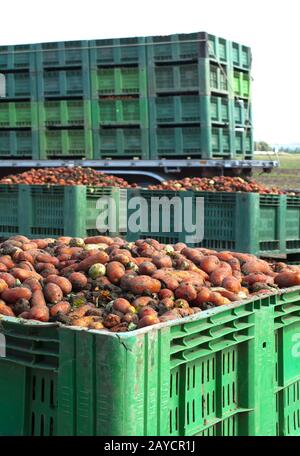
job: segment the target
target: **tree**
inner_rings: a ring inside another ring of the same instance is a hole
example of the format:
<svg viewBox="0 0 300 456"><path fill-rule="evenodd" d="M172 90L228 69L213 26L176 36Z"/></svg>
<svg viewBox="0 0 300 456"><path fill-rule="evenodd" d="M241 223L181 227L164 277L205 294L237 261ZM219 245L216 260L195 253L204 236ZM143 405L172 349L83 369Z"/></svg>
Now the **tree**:
<svg viewBox="0 0 300 456"><path fill-rule="evenodd" d="M260 141L255 143L255 149L258 151L272 151L272 147L266 142L264 141Z"/></svg>

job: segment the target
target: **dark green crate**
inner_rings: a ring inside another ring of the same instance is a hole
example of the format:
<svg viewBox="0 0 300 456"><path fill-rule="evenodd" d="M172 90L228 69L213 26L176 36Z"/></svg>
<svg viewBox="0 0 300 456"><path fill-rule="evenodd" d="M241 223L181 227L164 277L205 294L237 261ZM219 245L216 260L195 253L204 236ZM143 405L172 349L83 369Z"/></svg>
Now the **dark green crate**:
<svg viewBox="0 0 300 456"><path fill-rule="evenodd" d="M36 44L25 44L23 45L18 45L0 46L0 70L16 70L25 69L33 71L35 70L36 62Z"/></svg>
<svg viewBox="0 0 300 456"><path fill-rule="evenodd" d="M133 37L131 38L123 38L95 40L89 41L90 57L91 67L94 68L98 66L110 65L135 64L145 65L146 60L145 37Z"/></svg>
<svg viewBox="0 0 300 456"><path fill-rule="evenodd" d="M175 127L160 127L150 130L150 141L151 159L175 157L184 156L186 157L195 156L200 158L203 157L203 141L201 129L199 125L197 126Z"/></svg>
<svg viewBox="0 0 300 456"><path fill-rule="evenodd" d="M287 207L285 221L286 219L286 249L288 253L300 252L300 197L296 196L287 196Z"/></svg>
<svg viewBox="0 0 300 456"><path fill-rule="evenodd" d="M145 67L140 66L128 67L125 66L121 67L115 67L92 69L91 72L91 78L92 98L96 100L99 96L112 95L135 95L146 96L147 90L147 79Z"/></svg>
<svg viewBox="0 0 300 456"><path fill-rule="evenodd" d="M219 157L226 158L230 158L233 150L231 136L229 127L222 127L214 126L211 130L211 144L212 156L216 158Z"/></svg>
<svg viewBox="0 0 300 456"><path fill-rule="evenodd" d="M220 96L215 95L210 97L210 119L212 123L224 124L228 124L231 120L230 113L230 103L228 98Z"/></svg>
<svg viewBox="0 0 300 456"><path fill-rule="evenodd" d="M10 128L29 127L33 127L37 128L38 122L37 117L38 113L37 108L37 103L29 101L10 102L2 101L0 104L0 128Z"/></svg>
<svg viewBox="0 0 300 456"><path fill-rule="evenodd" d="M168 96L149 98L150 116L151 122L158 124L176 124L207 122L226 124L230 122L230 104L228 98L219 96L202 97L197 95L174 95ZM205 118L207 114L209 118Z"/></svg>
<svg viewBox="0 0 300 456"><path fill-rule="evenodd" d="M19 191L17 186L0 185L0 210L2 215L0 218L0 229L1 237L8 237L15 234L19 232L18 202L18 193Z"/></svg>
<svg viewBox="0 0 300 456"><path fill-rule="evenodd" d="M91 235L99 234L97 227L97 220L103 232L111 232L111 234L118 234L126 229L126 222L124 210L126 206L122 201L127 198L123 189L80 186L18 185L0 185L0 234L3 237L22 233L27 236L35 238L43 237L74 236L85 237ZM100 206L98 201L102 198L112 198L116 211L116 225L107 230L109 219L104 216L100 219L101 214L113 214L114 206L110 207L106 204Z"/></svg>
<svg viewBox="0 0 300 456"><path fill-rule="evenodd" d="M83 66L87 67L89 64L89 45L88 41L67 41L65 42L61 42L41 43L36 45L37 55L37 67L40 68L44 67L55 68L53 67Z"/></svg>
<svg viewBox="0 0 300 456"><path fill-rule="evenodd" d="M100 125L135 125L144 128L148 128L148 105L147 98L128 96L117 97L105 97L92 101L92 116L95 129Z"/></svg>
<svg viewBox="0 0 300 456"><path fill-rule="evenodd" d="M235 42L231 42L231 47L232 63L234 67L241 68L244 70L250 70L252 62L251 48Z"/></svg>
<svg viewBox="0 0 300 456"><path fill-rule="evenodd" d="M199 92L200 78L204 78L200 74L200 66L198 62L185 64L173 64L151 67L149 69L151 80L150 94L153 95L161 93L188 92L188 91Z"/></svg>
<svg viewBox="0 0 300 456"><path fill-rule="evenodd" d="M147 211L143 219L148 220L148 229L135 233L128 232L127 236L129 240L134 240L141 236L145 237L168 236L172 239L177 239L176 242L185 242L185 236L194 234L188 232L184 225L176 230L175 220L179 217L183 220L192 215L195 224L196 198L204 198L204 218L203 222L204 230L203 242L195 244L206 248L220 250L231 250L259 255L271 256L275 254L286 253L286 228L284 219L286 211L286 195L261 195L254 193L193 192L180 192L141 190L133 190L128 196L142 196L148 202ZM183 213L174 218L174 212L171 211L171 220L167 230L163 230L163 220L170 217L162 205L151 207L151 198L158 198L167 197L169 201L174 195L182 199L181 209L185 207L184 199L191 197L193 201L192 212ZM159 228L152 232L151 225L151 220Z"/></svg>
<svg viewBox="0 0 300 456"><path fill-rule="evenodd" d="M175 126L165 127L162 126L155 129L150 130L150 148L153 159L158 158L164 158L169 156L184 157L196 157L204 159L221 158L235 158L234 149L234 132L227 127L204 125L206 124L198 125L192 125L179 127ZM244 146L243 151L249 146L243 143ZM249 149L249 155L251 154Z"/></svg>
<svg viewBox="0 0 300 456"><path fill-rule="evenodd" d="M82 127L77 129L39 129L40 151L40 158L45 159L60 157L92 158L92 129L86 129Z"/></svg>
<svg viewBox="0 0 300 456"><path fill-rule="evenodd" d="M147 159L149 147L148 130L141 128L99 128L93 130L93 143L94 159L102 159L115 157L120 159L137 158Z"/></svg>
<svg viewBox="0 0 300 456"><path fill-rule="evenodd" d="M248 100L240 99L236 99L234 103L234 120L236 125L240 125L242 126L247 125L251 125L252 123L252 107Z"/></svg>
<svg viewBox="0 0 300 456"><path fill-rule="evenodd" d="M149 99L150 115L151 122L158 124L189 123L194 122L199 123L201 119L201 101L199 96L195 95L181 95L176 96L168 96L151 98Z"/></svg>
<svg viewBox="0 0 300 456"><path fill-rule="evenodd" d="M210 60L214 60L220 63L227 64L232 67L232 66L238 69L242 69L244 71L249 71L251 67L252 60L250 48L246 46L236 42L232 42L227 40L223 38L217 37L213 35L208 35L209 39L208 47L209 49L209 56Z"/></svg>
<svg viewBox="0 0 300 456"><path fill-rule="evenodd" d="M184 61L197 60L200 55L200 48L201 44L205 45L205 39L201 33L193 33L189 34L176 34L164 36L153 36L147 37L147 59L158 63L172 61Z"/></svg>
<svg viewBox="0 0 300 456"><path fill-rule="evenodd" d="M231 59L230 50L230 43L228 40L209 34L208 37L208 54L210 59L216 61L220 63L229 63Z"/></svg>
<svg viewBox="0 0 300 456"><path fill-rule="evenodd" d="M25 71L20 72L4 73L5 78L6 98L13 99L30 99L36 102L37 96L36 74L33 72Z"/></svg>
<svg viewBox="0 0 300 456"><path fill-rule="evenodd" d="M236 130L234 133L235 139L235 150L236 158L241 157L242 159L247 158L253 158L254 145L253 134L253 129L250 127L246 127L240 130L241 131Z"/></svg>
<svg viewBox="0 0 300 456"><path fill-rule="evenodd" d="M299 332L300 287L276 295L256 297L242 303L236 303L203 312L194 316L129 333L114 334L103 331L90 331L59 327L54 324L20 322L8 316L1 319L0 333L6 344L6 358L0 358L0 388L1 394L0 435L42 435L167 436L254 436L299 435L299 415L300 403L299 390L300 372L299 357L295 359L295 342Z"/></svg>
<svg viewBox="0 0 300 456"><path fill-rule="evenodd" d="M25 130L0 130L0 158L39 158L39 150L38 135L37 130L33 130L29 129Z"/></svg>
<svg viewBox="0 0 300 456"><path fill-rule="evenodd" d="M209 68L209 87L211 92L216 92L227 93L229 89L228 85L228 81L230 77L228 68L225 66L218 64L214 63L210 63Z"/></svg>
<svg viewBox="0 0 300 456"><path fill-rule="evenodd" d="M54 69L42 71L38 71L37 76L37 83L38 97L40 101L44 101L45 98L58 97L83 97L87 99L90 97L90 75L87 67L83 67L81 68L59 69Z"/></svg>
<svg viewBox="0 0 300 456"><path fill-rule="evenodd" d="M88 129L91 128L91 105L89 100L57 100L53 101L48 101L38 103L39 111L39 124L41 128L46 127L84 126Z"/></svg>

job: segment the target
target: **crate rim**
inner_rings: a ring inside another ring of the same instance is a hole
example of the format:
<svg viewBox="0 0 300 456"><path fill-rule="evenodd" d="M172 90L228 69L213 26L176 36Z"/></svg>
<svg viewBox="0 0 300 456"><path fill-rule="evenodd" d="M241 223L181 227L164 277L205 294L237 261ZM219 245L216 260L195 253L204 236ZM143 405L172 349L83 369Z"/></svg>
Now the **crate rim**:
<svg viewBox="0 0 300 456"><path fill-rule="evenodd" d="M286 288L266 294L255 295L252 299L247 299L233 302L230 304L221 306L206 310L190 316L161 323L127 332L114 333L107 330L89 330L89 329L72 326L67 326L57 322L41 322L34 320L21 320L16 317L0 316L0 328L1 330L2 321L18 325L29 327L35 327L42 328L55 327L74 331L109 336L116 339L125 340L133 336L140 336L140 335L179 325L201 320L205 318L208 318L221 313L226 309L235 309L247 304L253 303L259 300L273 296L280 296L286 293L296 292L300 292L300 285L295 287Z"/></svg>

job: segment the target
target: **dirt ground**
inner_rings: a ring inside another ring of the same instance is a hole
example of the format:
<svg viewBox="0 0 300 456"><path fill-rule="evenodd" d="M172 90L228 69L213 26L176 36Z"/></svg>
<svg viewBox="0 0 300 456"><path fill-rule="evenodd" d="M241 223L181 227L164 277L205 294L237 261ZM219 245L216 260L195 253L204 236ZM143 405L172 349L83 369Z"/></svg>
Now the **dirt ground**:
<svg viewBox="0 0 300 456"><path fill-rule="evenodd" d="M268 186L276 186L285 189L296 190L300 190L300 154L280 154L276 157L273 153L272 155L255 156L255 159L265 159L275 160L280 162L280 168L276 168L270 173L263 173L260 171L254 171L253 177L260 182Z"/></svg>

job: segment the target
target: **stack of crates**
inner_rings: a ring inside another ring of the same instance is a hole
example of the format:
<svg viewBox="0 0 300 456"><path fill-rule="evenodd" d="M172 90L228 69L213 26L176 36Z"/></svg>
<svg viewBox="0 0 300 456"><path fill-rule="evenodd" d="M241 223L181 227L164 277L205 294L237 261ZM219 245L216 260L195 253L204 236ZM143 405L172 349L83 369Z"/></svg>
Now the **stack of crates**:
<svg viewBox="0 0 300 456"><path fill-rule="evenodd" d="M0 73L4 74L7 86L6 98L0 100L0 157L47 159L161 159L175 157L179 159L251 159L253 147L250 82L251 53L249 47L202 32L164 36L47 43L19 46L1 46L0 51Z"/></svg>
<svg viewBox="0 0 300 456"><path fill-rule="evenodd" d="M104 159L108 158L129 159L133 158L142 159L149 159L148 130L147 76L146 65L146 50L143 38L127 38L123 39L94 40L90 42L90 63L92 110L94 159Z"/></svg>
<svg viewBox="0 0 300 456"><path fill-rule="evenodd" d="M251 158L253 145L251 125L250 78L251 52L249 48L205 33L193 33L147 38L147 55L149 82L150 146L152 158L165 158L177 156L178 158L231 159L240 159Z"/></svg>
<svg viewBox="0 0 300 456"><path fill-rule="evenodd" d="M40 158L45 159L69 158L88 159L92 158L91 112L90 101L89 53L87 40L72 42L46 43L37 45L36 53L37 63L37 89L38 93Z"/></svg>
<svg viewBox="0 0 300 456"><path fill-rule="evenodd" d="M16 158L37 158L38 154L37 109L37 97L35 79L35 54L33 45L21 45L17 46L0 46L0 73L4 75L5 81L5 97L0 99L0 159L15 157Z"/></svg>
<svg viewBox="0 0 300 456"><path fill-rule="evenodd" d="M251 90L251 55L248 48L232 41L231 46L231 59L233 75L234 99L234 129L235 133L234 138L236 157L244 156L247 160L252 158L254 146L253 140L252 121Z"/></svg>
<svg viewBox="0 0 300 456"><path fill-rule="evenodd" d="M208 157L206 139L200 124L204 114L203 98L205 78L203 76L205 72L205 62L204 47L201 41L202 34L191 34L151 37L147 38L147 57L149 81L150 145L152 159L175 157L181 158L192 157Z"/></svg>

